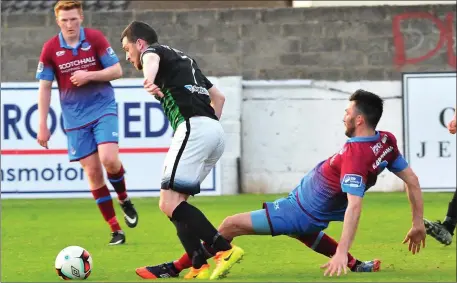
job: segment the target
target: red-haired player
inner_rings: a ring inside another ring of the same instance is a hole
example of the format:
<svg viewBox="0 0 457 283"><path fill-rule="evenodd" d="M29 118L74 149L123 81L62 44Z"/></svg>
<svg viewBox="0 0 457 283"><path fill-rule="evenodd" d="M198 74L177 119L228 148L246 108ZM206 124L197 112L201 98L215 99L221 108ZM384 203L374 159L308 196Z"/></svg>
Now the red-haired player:
<svg viewBox="0 0 457 283"><path fill-rule="evenodd" d="M66 135L68 140L68 154L71 162L79 161L84 170L89 182L89 187L104 218L111 228L112 235L110 246L125 243L125 235L118 223L109 190L105 183L103 172L103 166L108 174L108 178L117 193L119 202L124 212L124 219L129 227L135 227L138 222L138 215L131 201L128 197L124 177L124 169L119 158L118 143L118 125L117 108L113 88L109 81L122 77L122 70L117 56L101 31L82 27L83 15L80 1L58 1L54 9L57 23L61 30L59 34L53 37L44 44L39 61L36 78L40 80L39 89L39 127L37 139L40 145L47 148L50 137L50 132L46 122L49 110L52 84L55 77L58 85Z"/></svg>

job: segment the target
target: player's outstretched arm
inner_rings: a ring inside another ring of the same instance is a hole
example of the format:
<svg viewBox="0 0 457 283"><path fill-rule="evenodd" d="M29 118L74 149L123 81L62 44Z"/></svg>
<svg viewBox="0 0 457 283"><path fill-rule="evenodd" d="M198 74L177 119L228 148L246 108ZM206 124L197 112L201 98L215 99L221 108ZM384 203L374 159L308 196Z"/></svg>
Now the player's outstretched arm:
<svg viewBox="0 0 457 283"><path fill-rule="evenodd" d="M46 80L39 80L38 101L39 124L39 128L37 136L37 140L39 144L43 147L48 148L48 142L50 138L50 133L49 129L47 125L47 119L49 111L50 105L52 86L52 81Z"/></svg>
<svg viewBox="0 0 457 283"><path fill-rule="evenodd" d="M420 187L419 180L417 176L409 166L403 170L399 172L393 173L405 182L407 195L411 206L412 212L412 220L413 224L419 225L423 225L423 205L422 192Z"/></svg>
<svg viewBox="0 0 457 283"><path fill-rule="evenodd" d="M361 213L362 207L362 197L354 195L348 193L347 195L348 201L348 205L345 213L341 238L336 253L340 253L346 255L347 255L354 239L358 225Z"/></svg>
<svg viewBox="0 0 457 283"><path fill-rule="evenodd" d="M405 238L403 243L409 243L409 250L414 254L420 251L421 243L424 248L425 246L425 241L426 233L424 224L423 219L423 204L422 193L417 175L413 171L408 165L404 170L393 173L405 182L406 186L407 195L411 206L412 214L412 227Z"/></svg>
<svg viewBox="0 0 457 283"><path fill-rule="evenodd" d="M208 90L211 101L211 105L214 109L216 116L220 119L222 112L223 107L225 102L225 96L214 86Z"/></svg>
<svg viewBox="0 0 457 283"><path fill-rule="evenodd" d="M347 255L350 248L355 237L361 213L362 207L362 197L348 193L347 195L348 201L348 205L345 213L341 238L339 243L335 254L328 263L324 264L321 268L325 268L324 276L330 275L331 277L335 272L338 277L343 271L347 275L347 266L348 262Z"/></svg>

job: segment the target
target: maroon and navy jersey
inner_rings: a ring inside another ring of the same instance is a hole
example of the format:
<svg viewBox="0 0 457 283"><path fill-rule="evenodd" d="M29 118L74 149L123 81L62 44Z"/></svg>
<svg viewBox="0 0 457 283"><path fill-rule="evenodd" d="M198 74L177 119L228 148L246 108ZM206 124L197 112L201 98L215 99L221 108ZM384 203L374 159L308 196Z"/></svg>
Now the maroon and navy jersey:
<svg viewBox="0 0 457 283"><path fill-rule="evenodd" d="M366 137L355 137L348 140L340 151L326 160L321 162L309 173L304 177L296 191L296 197L303 209L318 220L327 221L343 221L345 212L347 205L347 194L363 197L366 191L376 183L378 175L386 168L392 172L399 172L405 169L408 165L406 161L399 151L395 137L391 132L379 131L374 136Z"/></svg>
<svg viewBox="0 0 457 283"><path fill-rule="evenodd" d="M36 75L36 79L52 81L56 78L60 94L60 99L64 121L64 125L66 130L78 128L88 124L107 114L117 114L117 108L115 100L113 86L108 82L89 82L88 84L78 87L72 84L70 80L73 73L78 70L93 71L98 71L111 66L120 61L101 31L95 29L85 28L81 28L80 33L80 40L78 44L75 48L67 45L61 33L53 37L44 44L40 57Z"/></svg>

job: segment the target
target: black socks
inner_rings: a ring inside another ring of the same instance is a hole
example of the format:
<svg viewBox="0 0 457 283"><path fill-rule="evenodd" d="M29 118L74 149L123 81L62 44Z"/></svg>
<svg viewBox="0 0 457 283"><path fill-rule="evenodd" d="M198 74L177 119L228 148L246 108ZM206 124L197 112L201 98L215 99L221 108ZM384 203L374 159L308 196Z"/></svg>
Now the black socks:
<svg viewBox="0 0 457 283"><path fill-rule="evenodd" d="M449 232L453 235L456 227L457 221L457 190L456 190L451 201L448 206L448 210L446 215L447 215L443 223L443 224Z"/></svg>
<svg viewBox="0 0 457 283"><path fill-rule="evenodd" d="M190 230L188 229L186 224L179 222L175 220L172 220L172 221L176 228L178 237L180 240L186 252L189 256L191 259L195 250L201 248L200 239L190 232Z"/></svg>
<svg viewBox="0 0 457 283"><path fill-rule="evenodd" d="M230 250L231 246L229 242L219 234L217 230L209 221L200 210L186 202L182 202L174 209L172 216L173 221L185 224L188 230L194 235L208 244L217 251L223 251Z"/></svg>

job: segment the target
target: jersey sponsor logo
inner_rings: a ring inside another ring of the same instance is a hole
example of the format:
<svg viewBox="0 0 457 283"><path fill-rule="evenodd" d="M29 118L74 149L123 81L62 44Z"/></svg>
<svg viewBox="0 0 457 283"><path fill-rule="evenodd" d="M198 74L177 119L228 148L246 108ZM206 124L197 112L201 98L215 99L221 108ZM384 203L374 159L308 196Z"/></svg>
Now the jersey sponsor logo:
<svg viewBox="0 0 457 283"><path fill-rule="evenodd" d="M86 68L90 66L92 66L96 64L96 61L94 56L90 56L92 57L89 57L72 61L62 64L61 64L58 66L60 70L64 73L77 69Z"/></svg>
<svg viewBox="0 0 457 283"><path fill-rule="evenodd" d="M355 188L361 188L363 179L361 175L353 174L346 174L343 179L343 185Z"/></svg>
<svg viewBox="0 0 457 283"><path fill-rule="evenodd" d="M37 73L41 73L44 69L44 63L43 62L39 62L37 68Z"/></svg>
<svg viewBox="0 0 457 283"><path fill-rule="evenodd" d="M83 42L81 46L81 50L86 51L90 50L91 46L88 42Z"/></svg>
<svg viewBox="0 0 457 283"><path fill-rule="evenodd" d="M372 150L375 156L377 156L379 154L380 150L382 150L383 147L381 142L379 142L374 145L369 147L372 149Z"/></svg>
<svg viewBox="0 0 457 283"><path fill-rule="evenodd" d="M115 57L115 53L113 49L111 48L113 47L108 47L106 50L108 55L112 57Z"/></svg>
<svg viewBox="0 0 457 283"><path fill-rule="evenodd" d="M379 164L378 169L378 173L380 173L388 166L388 162L384 160Z"/></svg>
<svg viewBox="0 0 457 283"><path fill-rule="evenodd" d="M63 56L65 53L65 51L57 51L56 54L57 57Z"/></svg>
<svg viewBox="0 0 457 283"><path fill-rule="evenodd" d="M207 95L209 95L209 94L206 88L200 87L201 86L191 85L185 85L184 87L188 89L190 92L195 93Z"/></svg>
<svg viewBox="0 0 457 283"><path fill-rule="evenodd" d="M393 151L393 146L389 146L389 147L382 152L382 153L376 160L372 165L373 170L374 169L378 168L378 167L382 162L386 155Z"/></svg>

